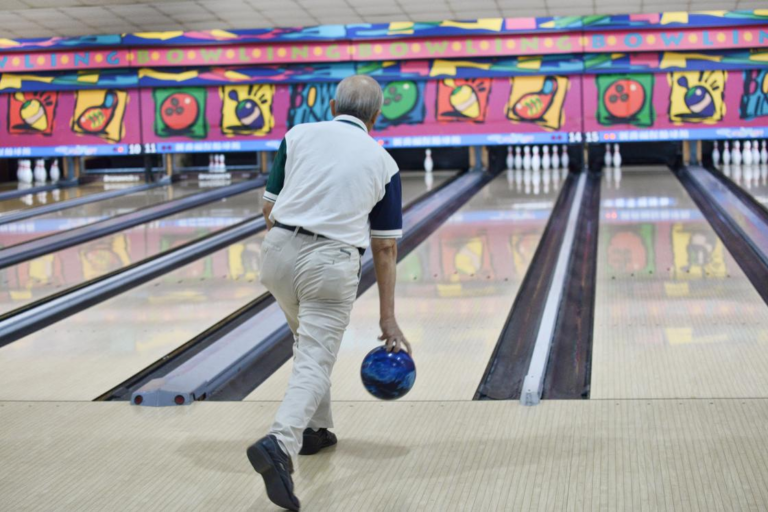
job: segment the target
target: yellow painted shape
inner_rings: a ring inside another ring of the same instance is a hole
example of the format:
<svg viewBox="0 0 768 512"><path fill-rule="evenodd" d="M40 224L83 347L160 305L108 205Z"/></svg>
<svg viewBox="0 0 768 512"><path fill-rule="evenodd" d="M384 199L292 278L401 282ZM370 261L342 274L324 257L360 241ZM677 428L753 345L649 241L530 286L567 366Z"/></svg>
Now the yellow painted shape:
<svg viewBox="0 0 768 512"><path fill-rule="evenodd" d="M687 24L689 21L689 14L686 12L670 12L668 13L663 13L660 22L661 25L664 25L672 23L678 23Z"/></svg>
<svg viewBox="0 0 768 512"><path fill-rule="evenodd" d="M714 10L710 11L702 11L698 13L701 14L719 17L724 17L728 12L729 11L719 10Z"/></svg>
<svg viewBox="0 0 768 512"><path fill-rule="evenodd" d="M446 27L451 27L470 30L475 29L479 29L490 30L500 32L503 26L503 18L485 18L483 19L479 19L473 22L443 21L439 26Z"/></svg>
<svg viewBox="0 0 768 512"><path fill-rule="evenodd" d="M78 75L78 82L82 82L86 83L97 84L99 79L100 75L99 73L88 72L80 75Z"/></svg>
<svg viewBox="0 0 768 512"><path fill-rule="evenodd" d="M157 71L151 68L141 68L139 71L139 78L147 77L161 80L181 82L196 78L199 73L194 70L177 73Z"/></svg>
<svg viewBox="0 0 768 512"><path fill-rule="evenodd" d="M52 83L54 79L53 77L48 77L29 75L2 74L0 77L0 90L7 89L18 89L22 87L22 81L32 81L46 83Z"/></svg>
<svg viewBox="0 0 768 512"><path fill-rule="evenodd" d="M211 34L218 39L237 39L237 35L228 31L223 30L219 29L215 29L210 31Z"/></svg>
<svg viewBox="0 0 768 512"><path fill-rule="evenodd" d="M542 61L540 57L528 57L526 58L524 57L519 59L518 63L518 67L522 69L535 70L539 70L541 67L541 63Z"/></svg>
<svg viewBox="0 0 768 512"><path fill-rule="evenodd" d="M491 63L480 63L468 61L435 60L430 71L430 76L449 75L456 75L458 67L467 68L471 68L487 70L491 67Z"/></svg>
<svg viewBox="0 0 768 512"><path fill-rule="evenodd" d="M0 38L0 47L5 48L7 48L16 47L20 45L18 42L10 39L4 38Z"/></svg>
<svg viewBox="0 0 768 512"><path fill-rule="evenodd" d="M146 32L134 33L133 36L145 39L166 40L171 39L177 37L183 36L184 32L182 31L167 31L163 32Z"/></svg>
<svg viewBox="0 0 768 512"><path fill-rule="evenodd" d="M694 53L687 54L675 52L663 52L660 68L663 69L674 67L679 67L686 68L688 59L702 60L714 62L721 62L723 56Z"/></svg>
<svg viewBox="0 0 768 512"><path fill-rule="evenodd" d="M393 22L389 24L388 31L390 35L395 34L414 34L414 23L410 22Z"/></svg>
<svg viewBox="0 0 768 512"><path fill-rule="evenodd" d="M229 79L229 80L238 81L246 81L250 79L251 78L247 75L234 71L229 70L224 73L225 77Z"/></svg>

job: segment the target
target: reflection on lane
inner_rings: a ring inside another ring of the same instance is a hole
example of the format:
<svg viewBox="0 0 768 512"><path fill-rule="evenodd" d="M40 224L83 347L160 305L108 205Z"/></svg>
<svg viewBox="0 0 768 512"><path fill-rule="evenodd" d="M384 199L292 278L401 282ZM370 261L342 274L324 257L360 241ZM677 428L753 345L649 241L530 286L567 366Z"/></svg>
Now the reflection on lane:
<svg viewBox="0 0 768 512"><path fill-rule="evenodd" d="M258 281L263 234L259 234L225 248L41 330L0 349L0 399L43 400L91 400L165 355L234 311L266 292ZM403 184L411 194L414 188L425 191L424 179ZM104 259L120 258L121 253L110 248Z"/></svg>
<svg viewBox="0 0 768 512"><path fill-rule="evenodd" d="M500 176L484 188L398 264L398 281L396 291L396 309L401 327L413 346L418 375L415 387L403 400L472 400L507 316L539 242L557 196L557 190L549 174L548 192L544 194L543 173L531 171L528 195L523 171L517 187L514 173ZM334 371L332 388L334 400L372 400L360 383L359 368L364 355L378 344L379 303L377 289L372 287L358 299L353 310L351 323L345 335ZM283 396L291 370L288 363L251 394L247 400L279 400ZM534 192L534 174L538 174L539 189Z"/></svg>
<svg viewBox="0 0 768 512"><path fill-rule="evenodd" d="M261 213L263 189L257 189L134 227L130 229L78 245L0 270L0 315L42 298L164 252Z"/></svg>
<svg viewBox="0 0 768 512"><path fill-rule="evenodd" d="M599 241L595 328L593 346L591 397L596 398L663 398L738 396L765 396L768 392L768 376L762 369L768 361L765 349L768 344L768 309L714 231L671 172L652 168L642 171L624 172L619 186L606 176L602 185Z"/></svg>
<svg viewBox="0 0 768 512"><path fill-rule="evenodd" d="M723 166L720 170L725 176L729 178L755 198L755 200L768 208L768 165L764 164L759 165L741 166Z"/></svg>
<svg viewBox="0 0 768 512"><path fill-rule="evenodd" d="M118 215L128 213L141 208L151 206L190 195L202 191L197 183L180 183L156 188L119 197L78 206L23 220L16 222L0 225L0 249L36 239L54 233L94 223L98 221Z"/></svg>
<svg viewBox="0 0 768 512"><path fill-rule="evenodd" d="M0 200L0 220L2 220L3 215L36 207L82 197L109 190L109 184L101 182L93 182L93 183L60 189L55 189L45 192L31 193L20 197L2 200ZM22 189L25 185L31 188L35 186L34 184L20 184L18 189ZM7 190L17 190L16 186Z"/></svg>

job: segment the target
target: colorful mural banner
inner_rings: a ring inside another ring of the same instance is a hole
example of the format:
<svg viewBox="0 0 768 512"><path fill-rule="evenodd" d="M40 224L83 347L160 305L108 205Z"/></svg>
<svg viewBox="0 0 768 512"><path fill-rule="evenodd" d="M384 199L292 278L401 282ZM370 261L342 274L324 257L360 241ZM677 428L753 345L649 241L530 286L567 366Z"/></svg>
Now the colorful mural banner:
<svg viewBox="0 0 768 512"><path fill-rule="evenodd" d="M103 90L17 92L0 95L0 137L4 147L0 149L0 156L10 157L69 155L121 155L141 152L140 121L138 90L103 89Z"/></svg>
<svg viewBox="0 0 768 512"><path fill-rule="evenodd" d="M619 29L623 28L642 29L663 27L668 28L699 27L714 27L737 26L761 24L768 22L768 9L750 11L748 10L731 11L683 12L647 13L585 16L581 18L582 28L586 31L604 29Z"/></svg>
<svg viewBox="0 0 768 512"><path fill-rule="evenodd" d="M646 73L613 75L605 74L584 78L584 127L587 142L621 142L667 140L746 138L765 137L768 129L768 70L731 71L715 70L711 71L677 71L666 73Z"/></svg>
<svg viewBox="0 0 768 512"><path fill-rule="evenodd" d="M63 51L49 52L34 52L30 53L22 52L15 53L11 52L0 53L0 72L22 72L57 70L72 70L114 68L127 67L131 65L132 58L131 49L116 49Z"/></svg>
<svg viewBox="0 0 768 512"><path fill-rule="evenodd" d="M732 28L712 29L690 28L670 30L647 30L643 31L623 30L600 33L584 34L584 52L666 51L689 50L711 50L720 49L768 47L768 24L760 26Z"/></svg>
<svg viewBox="0 0 768 512"><path fill-rule="evenodd" d="M423 81L397 80L382 84L385 96L381 115L373 135L386 147L418 147L478 144L539 143L566 143L580 137L580 80L572 80L566 76L537 76L531 77L452 79ZM330 120L330 102L335 90L335 83L313 83L285 85L227 85L219 87L184 87L141 91L143 107L154 115L141 117L145 152L197 152L276 150L287 129L300 123Z"/></svg>
<svg viewBox="0 0 768 512"><path fill-rule="evenodd" d="M599 54L588 54L584 56L584 68L587 73L609 73L682 70L730 70L764 68L768 68L768 50L754 49L756 50L725 50L704 52L654 52Z"/></svg>

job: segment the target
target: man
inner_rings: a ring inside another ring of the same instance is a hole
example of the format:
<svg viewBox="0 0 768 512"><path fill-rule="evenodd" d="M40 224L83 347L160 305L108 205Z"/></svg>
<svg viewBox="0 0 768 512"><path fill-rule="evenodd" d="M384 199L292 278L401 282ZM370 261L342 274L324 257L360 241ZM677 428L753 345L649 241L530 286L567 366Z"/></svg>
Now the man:
<svg viewBox="0 0 768 512"><path fill-rule="evenodd" d="M394 300L397 250L396 239L402 235L401 183L397 165L388 153L369 136L382 107L383 94L376 81L366 76L353 76L341 81L331 102L333 121L299 125L290 130L282 141L271 170L265 195L264 215L269 230L262 245L261 281L279 302L294 336L294 365L288 388L269 434L248 448L248 457L255 470L263 476L270 500L286 509L298 511L300 504L293 492L293 459L299 454L310 455L336 443L336 436L327 430L332 427L330 387L331 373L357 292L363 251L371 245L379 290L381 339L390 351L411 350L395 319Z"/></svg>

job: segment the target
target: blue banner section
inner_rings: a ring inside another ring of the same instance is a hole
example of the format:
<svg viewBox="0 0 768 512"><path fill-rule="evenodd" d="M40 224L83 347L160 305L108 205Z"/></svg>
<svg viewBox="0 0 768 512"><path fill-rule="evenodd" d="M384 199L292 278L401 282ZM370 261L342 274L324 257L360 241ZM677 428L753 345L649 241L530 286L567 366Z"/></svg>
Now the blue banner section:
<svg viewBox="0 0 768 512"><path fill-rule="evenodd" d="M142 149L140 144L105 144L103 145L84 145L25 147L4 147L0 148L0 158L52 157L73 156L120 156L136 154L141 154Z"/></svg>
<svg viewBox="0 0 768 512"><path fill-rule="evenodd" d="M585 134L587 142L635 142L695 140L762 139L768 138L768 127L731 128L727 127L697 128L629 130L616 130L589 132Z"/></svg>

